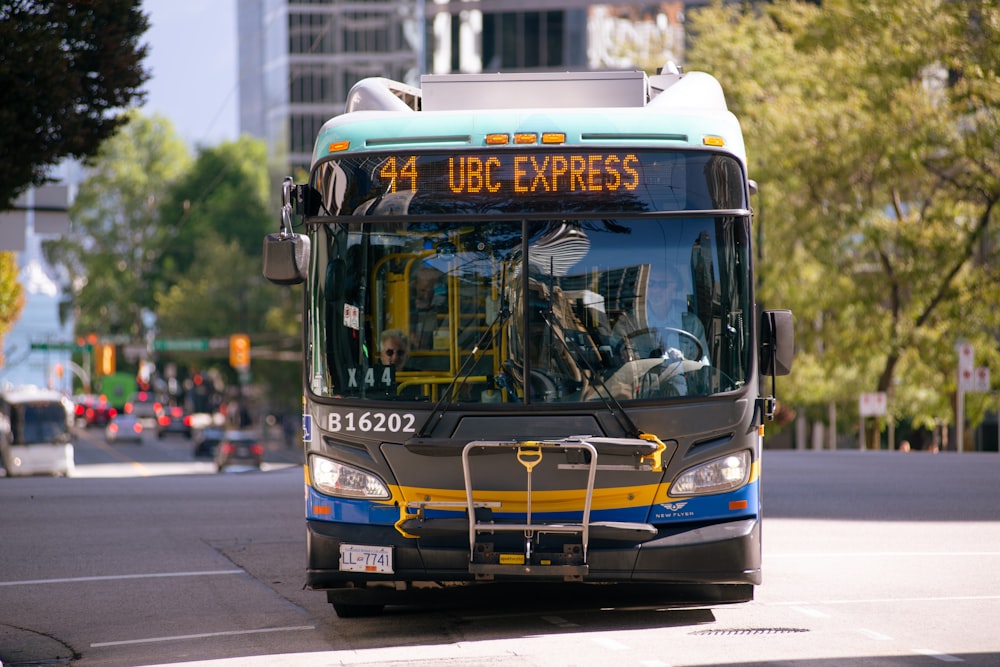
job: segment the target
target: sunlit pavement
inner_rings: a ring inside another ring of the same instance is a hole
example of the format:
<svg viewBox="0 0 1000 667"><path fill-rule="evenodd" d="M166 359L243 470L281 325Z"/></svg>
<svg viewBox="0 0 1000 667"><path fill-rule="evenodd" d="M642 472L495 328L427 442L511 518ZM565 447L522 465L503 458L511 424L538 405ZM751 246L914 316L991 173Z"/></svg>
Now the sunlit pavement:
<svg viewBox="0 0 1000 667"><path fill-rule="evenodd" d="M205 474L217 474L215 465L210 461L193 461L189 462L147 463L134 462L76 465L72 478L101 478L172 475ZM268 471L286 468L299 465L291 462L283 463L264 463L260 471ZM258 472L255 468L234 466L226 470L221 474L238 474Z"/></svg>
<svg viewBox="0 0 1000 667"><path fill-rule="evenodd" d="M355 665L369 667L382 664L419 666L440 664L493 666L508 663L513 659L516 664L523 664L504 641L479 641L424 645L419 649L420 657L415 659L413 647L389 647L383 648L258 656L153 665L148 667L322 667Z"/></svg>

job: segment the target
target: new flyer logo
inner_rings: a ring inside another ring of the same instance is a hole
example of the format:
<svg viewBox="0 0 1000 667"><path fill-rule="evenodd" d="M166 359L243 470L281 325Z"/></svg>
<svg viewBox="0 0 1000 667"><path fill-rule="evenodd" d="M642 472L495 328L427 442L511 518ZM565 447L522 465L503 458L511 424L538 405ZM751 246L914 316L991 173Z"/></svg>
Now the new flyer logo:
<svg viewBox="0 0 1000 667"><path fill-rule="evenodd" d="M692 511L684 511L684 508L688 505L688 501L683 501L679 502L674 502L662 503L658 506L662 509L658 514L657 518L693 517L696 514Z"/></svg>

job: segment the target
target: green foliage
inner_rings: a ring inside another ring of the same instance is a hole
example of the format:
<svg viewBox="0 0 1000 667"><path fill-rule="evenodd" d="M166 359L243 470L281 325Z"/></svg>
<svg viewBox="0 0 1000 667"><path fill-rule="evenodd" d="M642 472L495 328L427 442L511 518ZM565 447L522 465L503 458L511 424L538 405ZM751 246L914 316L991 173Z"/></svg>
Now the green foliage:
<svg viewBox="0 0 1000 667"><path fill-rule="evenodd" d="M238 332L260 332L267 311L278 295L274 290L265 289L268 285L261 274L259 257L252 257L243 251L236 240L224 241L217 232L208 229L194 248L193 263L185 275L164 292L157 295L156 304L160 334L166 337L225 337Z"/></svg>
<svg viewBox="0 0 1000 667"><path fill-rule="evenodd" d="M247 333L251 339L251 356L255 382L267 384L272 388L271 400L295 412L301 392L301 363L269 360L269 351L285 349L295 351L296 360L301 353L301 300L292 296L289 289L271 285L261 275L259 255L245 253L237 240L224 241L216 230L207 230L194 249L193 263L187 273L165 292L158 295L156 309L161 337L223 338L235 333ZM174 360L196 366L205 360L192 355L174 354ZM218 360L226 373L233 376L225 361Z"/></svg>
<svg viewBox="0 0 1000 667"><path fill-rule="evenodd" d="M43 183L48 168L68 156L86 158L94 155L102 143L126 121L122 115L113 113L143 99L140 88L147 76L140 65L147 49L138 42L149 25L136 0L8 0L0 6L0 87L5 98L0 110L0 210L7 209L24 188Z"/></svg>
<svg viewBox="0 0 1000 667"><path fill-rule="evenodd" d="M101 148L71 207L72 233L58 240L46 242L43 248L47 259L52 265L63 267L68 273L78 333L127 334L139 338L144 332L142 314L155 308L155 294L164 287L160 275L160 260L167 237L156 202L164 198L170 186L190 167L190 155L166 118L133 115L131 121Z"/></svg>
<svg viewBox="0 0 1000 667"><path fill-rule="evenodd" d="M13 326L19 318L24 305L23 289L18 280L19 271L16 253L10 252L0 252L0 342ZM0 351L0 366L4 361L1 349Z"/></svg>
<svg viewBox="0 0 1000 667"><path fill-rule="evenodd" d="M201 149L195 163L171 189L161 208L163 223L172 235L162 255L162 267L166 280L172 282L185 275L194 263L199 246L205 242L207 232L224 241L234 241L244 254L259 256L263 236L276 227L276 216L268 213L268 180L266 168L266 148L263 142L245 136L234 142L226 142L216 147Z"/></svg>
<svg viewBox="0 0 1000 667"><path fill-rule="evenodd" d="M253 356L254 381L277 386L294 408L301 391L300 364L267 359L269 349L287 351L300 349L300 300L290 296L291 290L270 285L261 276L260 251L263 236L275 227L276 216L270 215L264 143L247 137L199 151L194 160L167 120L133 114L130 123L102 147L72 206L73 234L44 244L47 260L67 273L79 334L123 335L138 343L154 332L160 338L227 338L231 333L247 332L259 354ZM235 374L229 368L225 349L210 358L201 353L159 352L157 360L161 367L167 360L181 366L204 368L213 364L235 381Z"/></svg>
<svg viewBox="0 0 1000 667"><path fill-rule="evenodd" d="M852 421L860 392L888 391L891 411L922 426L949 415L956 386L956 342L966 339L977 347L977 365L998 366L997 335L1000 331L996 207L1000 199L1000 80L1000 10L995 2L927 0L907 2L839 0L817 4L784 0L752 6L716 4L687 12L691 34L688 69L709 71L722 81L730 107L740 118L746 134L751 175L762 187L755 205L765 241L760 299L770 307L789 307L795 312L799 352L792 377L783 390L785 400L804 407L835 401L842 405L839 414ZM969 416L983 415L979 398L970 394Z"/></svg>

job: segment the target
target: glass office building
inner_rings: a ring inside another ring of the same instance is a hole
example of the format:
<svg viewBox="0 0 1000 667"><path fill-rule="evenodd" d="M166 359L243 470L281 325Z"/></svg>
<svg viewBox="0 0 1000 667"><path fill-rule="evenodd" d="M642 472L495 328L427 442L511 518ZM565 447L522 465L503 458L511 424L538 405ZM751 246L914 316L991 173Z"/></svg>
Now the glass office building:
<svg viewBox="0 0 1000 667"><path fill-rule="evenodd" d="M240 87L240 131L266 140L276 174L307 170L316 133L327 119L342 112L348 91L358 80L376 75L418 86L420 74L460 72L650 68L669 60L679 61L683 46L683 2L597 4L584 0L238 0L238 28ZM635 54L652 50L644 62L635 62Z"/></svg>

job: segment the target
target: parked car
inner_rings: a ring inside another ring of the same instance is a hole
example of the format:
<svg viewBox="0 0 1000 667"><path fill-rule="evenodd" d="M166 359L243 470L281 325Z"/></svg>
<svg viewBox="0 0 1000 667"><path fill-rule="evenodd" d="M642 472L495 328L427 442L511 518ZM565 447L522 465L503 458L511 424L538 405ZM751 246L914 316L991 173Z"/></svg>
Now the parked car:
<svg viewBox="0 0 1000 667"><path fill-rule="evenodd" d="M157 412L161 409L162 405L152 391L139 391L131 396L124 406L124 412L132 415L141 420L144 419L155 420L157 416Z"/></svg>
<svg viewBox="0 0 1000 667"><path fill-rule="evenodd" d="M160 407L157 412L156 425L158 438L162 438L169 433L177 433L183 435L188 438L192 438L192 433L191 416L185 413L184 408L177 406Z"/></svg>
<svg viewBox="0 0 1000 667"><path fill-rule="evenodd" d="M216 466L219 472L223 472L227 467L240 465L261 468L263 462L264 448L259 442L257 436L251 433L240 431L227 431L217 447L215 458Z"/></svg>
<svg viewBox="0 0 1000 667"><path fill-rule="evenodd" d="M114 417L107 425L105 431L106 440L110 443L123 442L133 442L141 444L142 440L142 434L144 429L141 421L132 415L126 414L121 414Z"/></svg>
<svg viewBox="0 0 1000 667"><path fill-rule="evenodd" d="M88 394L75 396L73 400L75 405L74 411L76 421L86 427L95 426L105 426L117 415L117 411L109 402L105 396Z"/></svg>
<svg viewBox="0 0 1000 667"><path fill-rule="evenodd" d="M225 430L214 428L208 428L199 432L195 438L195 444L193 454L194 458L199 459L203 458L214 459L219 444L225 436Z"/></svg>

